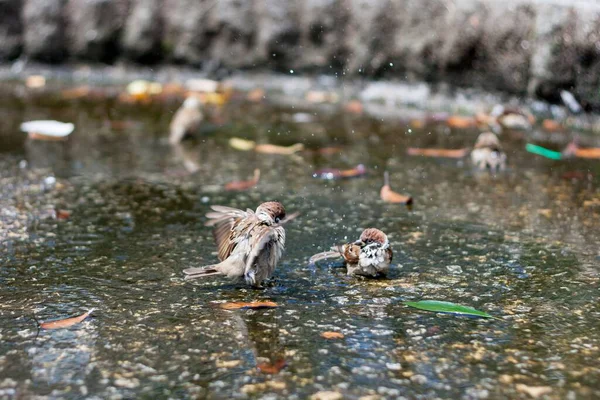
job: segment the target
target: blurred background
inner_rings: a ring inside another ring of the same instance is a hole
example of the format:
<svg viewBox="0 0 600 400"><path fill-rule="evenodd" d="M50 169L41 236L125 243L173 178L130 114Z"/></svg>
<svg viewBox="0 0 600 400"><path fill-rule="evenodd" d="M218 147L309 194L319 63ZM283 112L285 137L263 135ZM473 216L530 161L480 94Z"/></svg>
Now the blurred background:
<svg viewBox="0 0 600 400"><path fill-rule="evenodd" d="M586 109L597 109L600 105L600 4L595 0L368 0L314 0L300 1L252 0L0 0L0 62L10 63L16 60L49 63L71 63L76 62L116 64L127 62L147 65L169 63L188 65L219 77L232 69L272 70L299 73L319 73L448 83L463 86L477 86L519 95L527 94L554 102L560 102L560 90L570 90Z"/></svg>

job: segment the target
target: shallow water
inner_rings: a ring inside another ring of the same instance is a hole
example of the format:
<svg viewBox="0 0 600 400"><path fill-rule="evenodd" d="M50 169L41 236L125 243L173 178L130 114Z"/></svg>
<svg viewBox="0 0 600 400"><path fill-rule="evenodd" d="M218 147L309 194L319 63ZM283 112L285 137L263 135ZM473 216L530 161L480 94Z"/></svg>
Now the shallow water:
<svg viewBox="0 0 600 400"><path fill-rule="evenodd" d="M295 124L293 114L304 110L235 102L224 108L217 124L205 125L201 137L172 149L166 142L168 123L178 103L142 105L121 104L113 100L63 101L50 96L24 97L6 90L0 100L0 240L3 248L0 257L0 397L99 398L304 398L321 391L337 391L350 400L376 394L382 398L526 398L526 387L551 386L550 398L596 398L600 396L598 275L600 260L598 247L600 207L588 203L599 198L600 164L596 161L549 161L526 154L523 149L528 136L542 133L505 132L501 138L508 151L510 170L497 176L474 172L466 162L405 156L407 146L460 148L473 144L477 130L451 130L439 124L412 130L405 121L381 121L337 112L308 110L311 122ZM220 278L183 282L181 270L217 260L210 230L203 225L211 203L250 209L269 199L279 199L289 212L300 211L302 216L287 226L287 251L270 287L258 291ZM358 236L369 225L386 231L394 251L394 267L386 280L349 279L335 261L308 266L309 255ZM293 157L240 152L227 146L233 136L286 145L300 141L310 149L340 145L340 154L325 156L306 151ZM17 129L23 120L48 118L74 122L77 129L66 143L28 141ZM503 320L484 320L423 312L405 307L401 301L418 299L447 300L475 307ZM370 171L367 177L342 181L321 181L310 176L319 167L349 168L363 162ZM393 189L415 197L414 208L381 203L378 194L384 169L390 171ZM94 316L71 328L37 332L35 321L77 316L93 306ZM259 187L244 193L224 192L221 185L234 180L248 179L257 166L262 172ZM280 306L274 309L226 311L217 307L220 302L271 300ZM288 365L276 375L261 373L256 364L284 359ZM344 339L323 339L321 332L340 331ZM585 178L565 181L562 175L576 170ZM54 219L56 209L72 212L67 219Z"/></svg>

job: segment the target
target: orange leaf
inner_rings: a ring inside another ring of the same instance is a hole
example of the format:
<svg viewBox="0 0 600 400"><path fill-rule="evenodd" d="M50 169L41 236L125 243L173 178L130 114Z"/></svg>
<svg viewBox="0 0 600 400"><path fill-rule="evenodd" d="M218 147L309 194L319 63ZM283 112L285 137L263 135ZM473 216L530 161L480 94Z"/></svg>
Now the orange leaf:
<svg viewBox="0 0 600 400"><path fill-rule="evenodd" d="M262 302L233 302L220 304L219 307L227 310L231 310L249 308L253 309L268 308L274 308L278 306L277 303L269 301Z"/></svg>
<svg viewBox="0 0 600 400"><path fill-rule="evenodd" d="M240 191L249 189L253 187L258 183L260 176L260 170L255 168L253 177L251 180L243 181L237 181L231 182L225 185L225 190L234 191L238 190Z"/></svg>
<svg viewBox="0 0 600 400"><path fill-rule="evenodd" d="M362 114L364 108L362 104L359 100L352 100L345 104L344 108L347 112L355 114Z"/></svg>
<svg viewBox="0 0 600 400"><path fill-rule="evenodd" d="M452 128L457 128L462 129L472 127L476 125L476 120L473 118L469 117L455 116L450 116L446 121L447 125Z"/></svg>
<svg viewBox="0 0 600 400"><path fill-rule="evenodd" d="M342 339L345 337L342 333L338 332L331 331L321 332L321 337L325 338L326 339Z"/></svg>
<svg viewBox="0 0 600 400"><path fill-rule="evenodd" d="M412 197L403 195L392 190L389 183L389 174L386 170L384 173L384 184L380 191L380 195L381 199L385 202L392 203L409 205L409 206L413 204L413 200Z"/></svg>
<svg viewBox="0 0 600 400"><path fill-rule="evenodd" d="M562 131L563 129L562 125L559 123L553 120L549 119L544 119L542 123L542 126L544 130L551 132L555 132Z"/></svg>
<svg viewBox="0 0 600 400"><path fill-rule="evenodd" d="M469 148L457 149L444 149L422 148L407 148L407 155L417 155L429 157L457 158L461 158L466 156L469 152Z"/></svg>
<svg viewBox="0 0 600 400"><path fill-rule="evenodd" d="M269 374L276 374L280 372L287 364L287 363L284 359L280 359L271 364L269 363L261 363L257 365L257 367L262 373Z"/></svg>
<svg viewBox="0 0 600 400"><path fill-rule="evenodd" d="M575 156L581 158L596 159L600 158L600 148L577 148L575 151Z"/></svg>
<svg viewBox="0 0 600 400"><path fill-rule="evenodd" d="M51 329L66 328L83 321L86 318L95 310L91 309L83 314L79 316L65 319L46 322L40 324L40 328L45 329Z"/></svg>
<svg viewBox="0 0 600 400"><path fill-rule="evenodd" d="M56 213L57 219L61 220L65 220L69 218L71 216L71 212L66 210L57 210Z"/></svg>

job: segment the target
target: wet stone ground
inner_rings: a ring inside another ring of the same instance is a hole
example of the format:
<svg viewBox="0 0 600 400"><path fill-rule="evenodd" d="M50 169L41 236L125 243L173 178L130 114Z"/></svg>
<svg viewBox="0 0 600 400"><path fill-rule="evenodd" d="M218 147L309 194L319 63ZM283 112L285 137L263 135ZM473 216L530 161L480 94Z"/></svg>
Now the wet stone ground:
<svg viewBox="0 0 600 400"><path fill-rule="evenodd" d="M385 122L328 110L294 122L293 114L304 110L234 102L223 109L219 124L205 125L201 137L174 149L167 144L168 123L178 103L135 105L104 101L59 101L54 98L26 98L4 89L0 102L0 398L200 398L431 399L524 398L583 399L600 397L599 215L600 165L597 161L550 161L529 155L522 149L530 133L506 132L500 136L508 151L510 170L495 177L473 171L466 162L405 156L407 146L457 148L471 145L479 132L434 125L409 130L406 120ZM182 269L216 261L215 248L204 218L212 203L247 208L269 199L279 199L290 212L300 211L303 215L287 227L288 246L271 286L259 291L219 278L191 282L182 280ZM388 279L360 280L349 278L335 261L308 266L308 256L355 237L368 225L387 232L396 256ZM230 136L278 144L304 143L309 149L338 145L343 150L330 156L307 151L291 157L240 152L228 146ZM65 143L30 141L17 129L22 121L51 118L76 123L76 130ZM402 305L403 300L441 299L479 308L502 320L487 320L423 312ZM313 179L312 170L328 167L350 168L362 162L371 172L364 178L333 182ZM384 168L390 171L393 189L415 197L414 208L385 204L378 197ZM48 320L77 315L94 306L96 310L90 319L66 329L37 331L35 319ZM259 187L244 193L224 192L222 184L248 178L257 166L262 172ZM217 307L220 302L276 301L278 308L228 311ZM257 364L287 362L281 372L270 374L258 369ZM324 339L321 332L341 332L344 338ZM583 178L564 180L563 175L577 170Z"/></svg>

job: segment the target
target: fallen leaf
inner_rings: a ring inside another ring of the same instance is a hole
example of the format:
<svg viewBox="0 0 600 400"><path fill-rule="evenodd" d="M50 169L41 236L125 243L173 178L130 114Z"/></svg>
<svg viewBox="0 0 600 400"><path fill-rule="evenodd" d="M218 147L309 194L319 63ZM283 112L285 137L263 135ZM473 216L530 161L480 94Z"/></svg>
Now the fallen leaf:
<svg viewBox="0 0 600 400"><path fill-rule="evenodd" d="M51 329L66 328L83 321L85 319L95 310L93 308L88 311L80 316L59 320L52 321L48 322L44 322L40 324L40 328L45 329Z"/></svg>
<svg viewBox="0 0 600 400"><path fill-rule="evenodd" d="M342 333L338 332L331 331L321 332L321 337L325 338L326 339L342 339L345 337Z"/></svg>
<svg viewBox="0 0 600 400"><path fill-rule="evenodd" d="M413 200L411 196L406 196L393 191L389 184L389 174L386 170L384 173L384 184L380 191L380 197L384 202L400 204L411 205L413 204Z"/></svg>
<svg viewBox="0 0 600 400"><path fill-rule="evenodd" d="M127 85L126 90L129 95L136 100L147 100L150 96L160 94L162 91L162 84L155 82L151 82L143 80L135 80Z"/></svg>
<svg viewBox="0 0 600 400"><path fill-rule="evenodd" d="M333 391L320 391L316 393L312 395L311 394L310 400L341 400L343 399L343 395L341 393Z"/></svg>
<svg viewBox="0 0 600 400"><path fill-rule="evenodd" d="M67 123L51 120L37 120L22 123L20 127L21 131L28 133L29 137L33 139L44 140L63 140L74 131L74 123Z"/></svg>
<svg viewBox="0 0 600 400"><path fill-rule="evenodd" d="M217 360L216 363L216 367L219 368L233 368L241 364L241 360L231 360L225 361Z"/></svg>
<svg viewBox="0 0 600 400"><path fill-rule="evenodd" d="M280 359L271 364L269 363L261 363L257 365L257 367L262 373L269 374L276 374L280 372L287 364L287 363L284 359Z"/></svg>
<svg viewBox="0 0 600 400"><path fill-rule="evenodd" d="M410 121L410 124L411 128L418 129L422 129L425 125L425 121L418 119L414 119Z"/></svg>
<svg viewBox="0 0 600 400"><path fill-rule="evenodd" d="M450 116L446 121L446 123L449 127L454 128L463 129L472 127L476 126L476 122L475 118L470 117L454 116Z"/></svg>
<svg viewBox="0 0 600 400"><path fill-rule="evenodd" d="M247 97L246 95L247 100L254 102L258 102L262 101L265 97L265 92L263 89L257 88L248 92Z"/></svg>
<svg viewBox="0 0 600 400"><path fill-rule="evenodd" d="M232 191L238 191L247 190L257 185L260 177L260 170L255 168L253 177L251 180L243 181L236 181L225 184L225 190Z"/></svg>
<svg viewBox="0 0 600 400"><path fill-rule="evenodd" d="M69 89L64 90L60 93L64 99L71 100L77 99L81 98L86 97L90 94L91 90L90 86L86 85L85 86L81 86Z"/></svg>
<svg viewBox="0 0 600 400"><path fill-rule="evenodd" d="M219 305L219 307L227 310L244 309L250 308L251 309L270 308L274 308L278 306L275 302L267 301L262 302L237 302L223 303Z"/></svg>
<svg viewBox="0 0 600 400"><path fill-rule="evenodd" d="M340 152L344 149L340 147L323 147L325 148L320 148L314 151L317 153L323 155L329 155L341 153Z"/></svg>
<svg viewBox="0 0 600 400"><path fill-rule="evenodd" d="M558 132L563 130L563 128L561 124L553 120L548 119L544 119L542 122L542 126L544 130L551 132Z"/></svg>
<svg viewBox="0 0 600 400"><path fill-rule="evenodd" d="M471 307L444 301L428 300L424 300L416 302L403 302L408 306L422 310L434 312L449 313L483 317L486 318L500 319L489 314L475 309Z"/></svg>
<svg viewBox="0 0 600 400"><path fill-rule="evenodd" d="M524 393L534 398L537 398L546 394L552 393L553 389L549 386L528 386L524 384L516 384L515 389L520 392Z"/></svg>
<svg viewBox="0 0 600 400"><path fill-rule="evenodd" d="M330 180L337 179L350 178L362 176L367 174L367 171L363 164L359 164L357 167L350 169L346 170L334 169L324 169L318 170L313 173L313 177L317 178Z"/></svg>
<svg viewBox="0 0 600 400"><path fill-rule="evenodd" d="M562 154L559 152L548 149L541 146L535 145L527 142L526 147L526 151L530 152L530 153L539 155L549 159L558 160L562 159Z"/></svg>
<svg viewBox="0 0 600 400"><path fill-rule="evenodd" d="M254 141L238 138L231 138L229 141L229 145L236 150L247 151L254 149L256 147L256 143Z"/></svg>
<svg viewBox="0 0 600 400"><path fill-rule="evenodd" d="M538 214L543 216L549 219L550 219L552 215L552 211L549 209L539 209L538 212Z"/></svg>
<svg viewBox="0 0 600 400"><path fill-rule="evenodd" d="M575 151L575 156L579 158L594 159L599 159L600 157L600 148L577 148Z"/></svg>
<svg viewBox="0 0 600 400"><path fill-rule="evenodd" d="M307 102L314 103L323 103L327 102L334 103L338 101L339 97L336 93L330 92L311 90L306 93L305 98Z"/></svg>
<svg viewBox="0 0 600 400"><path fill-rule="evenodd" d="M66 210L58 210L57 209L56 214L57 219L61 220L65 220L71 217L71 212Z"/></svg>
<svg viewBox="0 0 600 400"><path fill-rule="evenodd" d="M471 151L467 148L459 149L445 149L423 148L407 148L407 154L416 156L416 155L429 157L452 158L463 158Z"/></svg>
<svg viewBox="0 0 600 400"><path fill-rule="evenodd" d="M304 145L300 143L295 144L290 146L281 146L270 144L260 144L255 146L254 150L259 153L268 154L287 155L291 155L303 150L304 149Z"/></svg>
<svg viewBox="0 0 600 400"><path fill-rule="evenodd" d="M363 104L358 100L352 100L350 101L344 105L344 110L350 113L357 114L362 114L362 113L364 109Z"/></svg>
<svg viewBox="0 0 600 400"><path fill-rule="evenodd" d="M25 83L26 87L34 89L41 88L45 86L46 82L46 80L44 76L38 75L31 75L26 78Z"/></svg>

